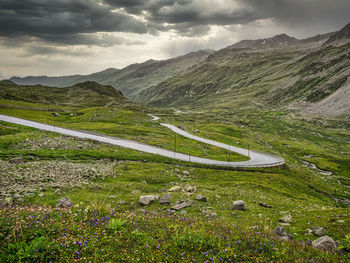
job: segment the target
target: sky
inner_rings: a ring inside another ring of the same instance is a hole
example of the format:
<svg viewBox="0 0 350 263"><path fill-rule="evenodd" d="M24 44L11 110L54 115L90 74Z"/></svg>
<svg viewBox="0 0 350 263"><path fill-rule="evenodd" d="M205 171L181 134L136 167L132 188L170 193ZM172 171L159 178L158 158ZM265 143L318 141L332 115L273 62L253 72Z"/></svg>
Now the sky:
<svg viewBox="0 0 350 263"><path fill-rule="evenodd" d="M271 37L277 34L286 33L292 37L305 38L321 33L336 31L350 22L350 0L0 0L0 79L16 76L42 75L55 76L93 73L110 67L121 68L133 63L137 63L152 59L166 59L202 49L219 49L244 39L255 39Z"/></svg>

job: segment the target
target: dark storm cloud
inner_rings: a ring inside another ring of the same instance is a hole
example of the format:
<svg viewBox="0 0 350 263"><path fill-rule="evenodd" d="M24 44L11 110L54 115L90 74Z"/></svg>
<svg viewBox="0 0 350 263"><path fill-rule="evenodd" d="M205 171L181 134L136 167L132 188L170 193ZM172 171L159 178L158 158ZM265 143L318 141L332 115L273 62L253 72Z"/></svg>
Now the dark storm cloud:
<svg viewBox="0 0 350 263"><path fill-rule="evenodd" d="M218 2L212 1L190 0L151 0L147 1L139 0L104 0L105 3L115 8L120 8L129 13L142 15L146 20L150 29L161 31L175 30L179 33L190 35L192 31L207 33L206 26L211 25L233 25L250 23L260 19L272 19L280 23L288 26L317 25L325 25L336 28L349 22L350 4L350 0L247 0L229 0ZM217 4L228 8L222 8L218 11L216 11ZM234 4L239 4L239 8L231 8Z"/></svg>
<svg viewBox="0 0 350 263"><path fill-rule="evenodd" d="M70 37L80 33L111 32L121 32L146 33L148 29L145 24L134 17L124 13L116 12L112 12L110 8L98 4L98 2L93 0L52 0L48 1L42 0L23 0L19 1L13 0L0 0L0 35L7 37L31 36L52 41Z"/></svg>

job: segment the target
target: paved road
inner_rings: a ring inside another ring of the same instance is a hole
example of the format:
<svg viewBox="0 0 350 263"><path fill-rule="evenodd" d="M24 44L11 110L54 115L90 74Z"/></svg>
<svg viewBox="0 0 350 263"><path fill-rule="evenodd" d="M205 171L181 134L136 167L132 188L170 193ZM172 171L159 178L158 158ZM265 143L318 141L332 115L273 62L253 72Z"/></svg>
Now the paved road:
<svg viewBox="0 0 350 263"><path fill-rule="evenodd" d="M278 166L284 164L285 162L283 158L253 151L250 152L250 160L239 162L227 162L192 156L167 150L135 141L123 139L95 133L73 130L57 127L50 125L18 118L0 114L0 121L4 121L30 127L76 137L89 139L101 142L115 145L148 153L161 155L169 158L203 164L225 167L265 167ZM192 135L170 124L161 124L175 132L189 138L213 145L233 151L247 156L247 150L206 139Z"/></svg>

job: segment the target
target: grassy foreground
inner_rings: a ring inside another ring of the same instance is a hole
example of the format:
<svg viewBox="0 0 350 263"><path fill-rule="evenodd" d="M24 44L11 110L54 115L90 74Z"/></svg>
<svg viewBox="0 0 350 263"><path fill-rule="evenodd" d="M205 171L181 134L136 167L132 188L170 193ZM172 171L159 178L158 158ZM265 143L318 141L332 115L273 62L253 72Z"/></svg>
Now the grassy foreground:
<svg viewBox="0 0 350 263"><path fill-rule="evenodd" d="M104 210L104 211L78 209L68 210L63 210L37 206L1 210L0 219L1 238L0 245L1 250L0 261L5 262L146 262L307 262L347 262L346 256L336 252L323 252L312 248L309 242L299 242L295 240L284 242L270 234L257 231L246 231L239 225L228 225L200 220L196 220L182 216L168 210L160 213L149 213L145 211L126 211L119 209Z"/></svg>

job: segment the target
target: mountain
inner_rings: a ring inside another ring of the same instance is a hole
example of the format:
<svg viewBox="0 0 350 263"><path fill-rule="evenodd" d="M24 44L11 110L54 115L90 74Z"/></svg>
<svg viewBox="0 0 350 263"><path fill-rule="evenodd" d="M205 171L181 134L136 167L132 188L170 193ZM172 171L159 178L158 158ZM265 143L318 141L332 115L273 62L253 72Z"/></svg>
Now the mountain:
<svg viewBox="0 0 350 263"><path fill-rule="evenodd" d="M166 80L155 86L140 92L140 101L154 106L167 107L188 107L200 109L205 108L209 109L222 108L232 109L236 108L259 107L278 108L304 110L311 109L311 105L320 105L323 109L317 112L324 114L337 114L350 113L350 99L343 99L344 93L337 90L348 89L350 81L350 42L334 47L321 45L329 35L325 34L302 40L297 40L286 35L280 35L269 39L242 41L213 53L200 63L177 75ZM329 104L319 104L331 95L333 102L342 99L343 101L337 109L328 110ZM267 45L274 48L266 48Z"/></svg>
<svg viewBox="0 0 350 263"><path fill-rule="evenodd" d="M323 44L326 45L339 41L349 41L350 37L350 23L348 24L340 30L336 32L332 35L331 34L330 38Z"/></svg>
<svg viewBox="0 0 350 263"><path fill-rule="evenodd" d="M86 81L94 81L104 85L110 85L119 90L127 97L137 101L138 94L139 92L157 84L166 79L202 61L209 55L214 52L210 50L201 50L196 52L192 52L188 54L171 59L158 61L154 60L149 60L143 63L138 63L130 65L122 69L111 68L89 75L77 75L57 77L49 77L45 76L29 77L22 78L14 77L10 79L13 82L22 85L36 85L38 84L55 87L65 87L74 85L74 84Z"/></svg>
<svg viewBox="0 0 350 263"><path fill-rule="evenodd" d="M254 40L243 40L236 43L228 47L229 48L239 48L237 49L246 48L253 48L274 47L278 47L282 45L294 45L300 42L295 37L291 37L286 34L281 34L275 36L271 38L262 39Z"/></svg>
<svg viewBox="0 0 350 263"><path fill-rule="evenodd" d="M84 106L91 107L95 106L118 105L133 104L124 97L122 93L111 86L104 86L97 83L89 81L76 84L72 86L64 88L58 88L39 85L33 86L34 85L28 86L18 85L10 81L0 81L0 99L7 100L46 104L52 105L73 106Z"/></svg>

